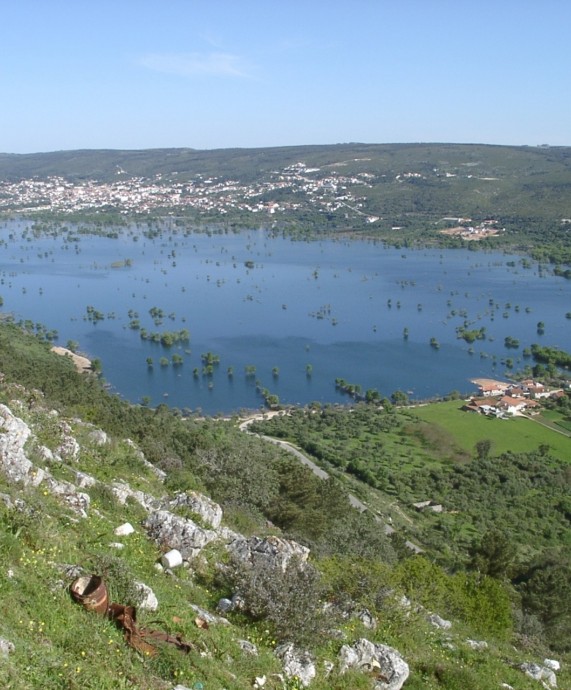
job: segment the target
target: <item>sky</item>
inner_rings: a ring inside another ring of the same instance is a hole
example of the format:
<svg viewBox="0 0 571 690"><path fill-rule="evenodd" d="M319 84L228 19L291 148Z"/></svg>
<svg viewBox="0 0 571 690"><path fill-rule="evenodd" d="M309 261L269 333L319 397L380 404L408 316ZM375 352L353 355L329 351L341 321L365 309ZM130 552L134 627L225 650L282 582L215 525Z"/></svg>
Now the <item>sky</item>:
<svg viewBox="0 0 571 690"><path fill-rule="evenodd" d="M200 0L2 0L0 7L0 152L15 153L78 149L132 149L178 147L202 149L266 147L310 144L440 142L528 145L571 145L571 52L569 41L571 2L563 0Z"/></svg>

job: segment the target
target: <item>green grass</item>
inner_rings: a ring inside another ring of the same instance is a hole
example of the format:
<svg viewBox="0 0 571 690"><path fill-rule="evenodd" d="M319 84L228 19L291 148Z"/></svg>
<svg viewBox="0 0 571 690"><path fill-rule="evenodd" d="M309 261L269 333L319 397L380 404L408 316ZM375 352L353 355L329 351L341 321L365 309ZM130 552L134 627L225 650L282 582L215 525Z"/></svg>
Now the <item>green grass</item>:
<svg viewBox="0 0 571 690"><path fill-rule="evenodd" d="M492 454L497 455L510 451L517 453L536 449L544 443L550 447L550 453L559 459L571 460L571 439L541 425L535 421L524 418L502 420L461 411L462 401L448 401L415 408L414 412L420 419L440 427L453 437L458 446L469 452L473 452L476 443L481 440L488 439L492 441Z"/></svg>

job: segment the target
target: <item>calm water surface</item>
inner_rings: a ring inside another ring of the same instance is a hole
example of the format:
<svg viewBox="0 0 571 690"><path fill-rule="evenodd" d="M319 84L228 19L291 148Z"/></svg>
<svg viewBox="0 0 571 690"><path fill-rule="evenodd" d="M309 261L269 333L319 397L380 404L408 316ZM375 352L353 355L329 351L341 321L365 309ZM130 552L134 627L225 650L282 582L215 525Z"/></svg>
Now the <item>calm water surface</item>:
<svg viewBox="0 0 571 690"><path fill-rule="evenodd" d="M137 403L148 395L153 405L162 403L212 414L259 407L263 402L255 382L279 396L281 403L336 402L348 401L334 386L336 377L388 395L400 388L416 399L474 389L468 379L485 376L503 377L507 357L513 360L515 369L523 366L522 350L535 342L567 349L571 346L571 321L564 316L571 311L571 283L535 266L524 268L519 256L461 250L409 250L386 248L373 242L333 241L299 242L272 237L263 230L232 234L181 234L166 230L151 240L134 227L114 239L81 235L75 243L61 237L32 236L29 223L12 221L0 227L0 294L4 301L3 310L58 330L60 345L74 339L88 356L102 360L104 377L123 397ZM190 343L167 348L141 339L138 331L129 328L129 310L137 312L141 326L149 331L190 330ZM456 337L456 328L466 322L469 328L485 328L487 339L469 345ZM192 375L195 368L202 372L201 354L210 351L221 357L212 377ZM184 365L160 367L159 358L181 354ZM87 305L105 314L105 319L94 324L85 319ZM159 306L166 314L161 325L155 325L148 311ZM508 350L504 345L506 335L520 340L520 348ZM130 267L113 268L112 263L130 258ZM245 366L256 366L255 378L245 377ZM539 320L545 323L544 335L536 333ZM441 346L436 351L428 342L435 337ZM153 369L147 367L147 357L153 358ZM232 379L227 374L228 366L235 370Z"/></svg>

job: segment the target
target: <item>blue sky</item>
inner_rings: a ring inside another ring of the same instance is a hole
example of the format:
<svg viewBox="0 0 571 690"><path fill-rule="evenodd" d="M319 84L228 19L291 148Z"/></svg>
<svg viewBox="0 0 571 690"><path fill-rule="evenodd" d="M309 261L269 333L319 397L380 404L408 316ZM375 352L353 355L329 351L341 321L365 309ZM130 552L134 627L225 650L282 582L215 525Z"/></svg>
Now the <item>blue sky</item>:
<svg viewBox="0 0 571 690"><path fill-rule="evenodd" d="M0 15L0 151L17 153L85 148L134 149L164 147L220 148L342 143L446 142L571 145L571 53L568 34L571 23L571 1L563 0L224 0L1 0Z"/></svg>

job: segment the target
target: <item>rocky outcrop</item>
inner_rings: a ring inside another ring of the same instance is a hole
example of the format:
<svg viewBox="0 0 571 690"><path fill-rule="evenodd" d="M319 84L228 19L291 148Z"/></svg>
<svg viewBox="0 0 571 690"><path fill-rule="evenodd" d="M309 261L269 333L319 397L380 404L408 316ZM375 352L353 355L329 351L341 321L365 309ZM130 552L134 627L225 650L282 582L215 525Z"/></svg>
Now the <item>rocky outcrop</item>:
<svg viewBox="0 0 571 690"><path fill-rule="evenodd" d="M250 538L240 538L229 543L227 547L232 556L240 560L245 561L253 565L271 568L280 567L284 572L292 559L303 565L307 560L310 552L308 548L301 545L294 541L272 536L262 538L254 536Z"/></svg>
<svg viewBox="0 0 571 690"><path fill-rule="evenodd" d="M166 510L157 510L149 515L142 524L144 528L152 539L164 549L177 549L186 561L193 558L209 543L217 538L216 532L202 528L192 520L179 517Z"/></svg>
<svg viewBox="0 0 571 690"><path fill-rule="evenodd" d="M174 499L168 502L167 507L172 510L183 507L187 509L198 516L202 522L212 529L218 529L221 524L223 513L220 506L209 498L196 492L190 491L177 494Z"/></svg>
<svg viewBox="0 0 571 690"><path fill-rule="evenodd" d="M371 674L375 680L373 686L375 690L400 690L409 676L409 669L408 665L396 650L386 645L373 643L363 637L351 646L345 644L341 649L339 654L340 672L344 673L350 668L361 669Z"/></svg>
<svg viewBox="0 0 571 690"><path fill-rule="evenodd" d="M314 660L308 652L299 650L291 643L287 643L276 648L275 653L282 663L284 674L289 678L298 677L303 687L308 687L316 675L316 670Z"/></svg>
<svg viewBox="0 0 571 690"><path fill-rule="evenodd" d="M13 415L10 409L4 405L0 405L0 459L0 467L10 483L20 483L25 486L38 486L42 484L51 493L59 497L75 512L82 517L86 517L90 502L89 496L83 492L78 492L76 486L68 482L55 479L48 470L37 467L28 458L24 449L27 442L31 435L31 431L28 425L21 419Z"/></svg>
<svg viewBox="0 0 571 690"><path fill-rule="evenodd" d="M545 687L557 687L557 679L554 671L547 667L535 663L525 662L518 667L529 677L543 683Z"/></svg>

